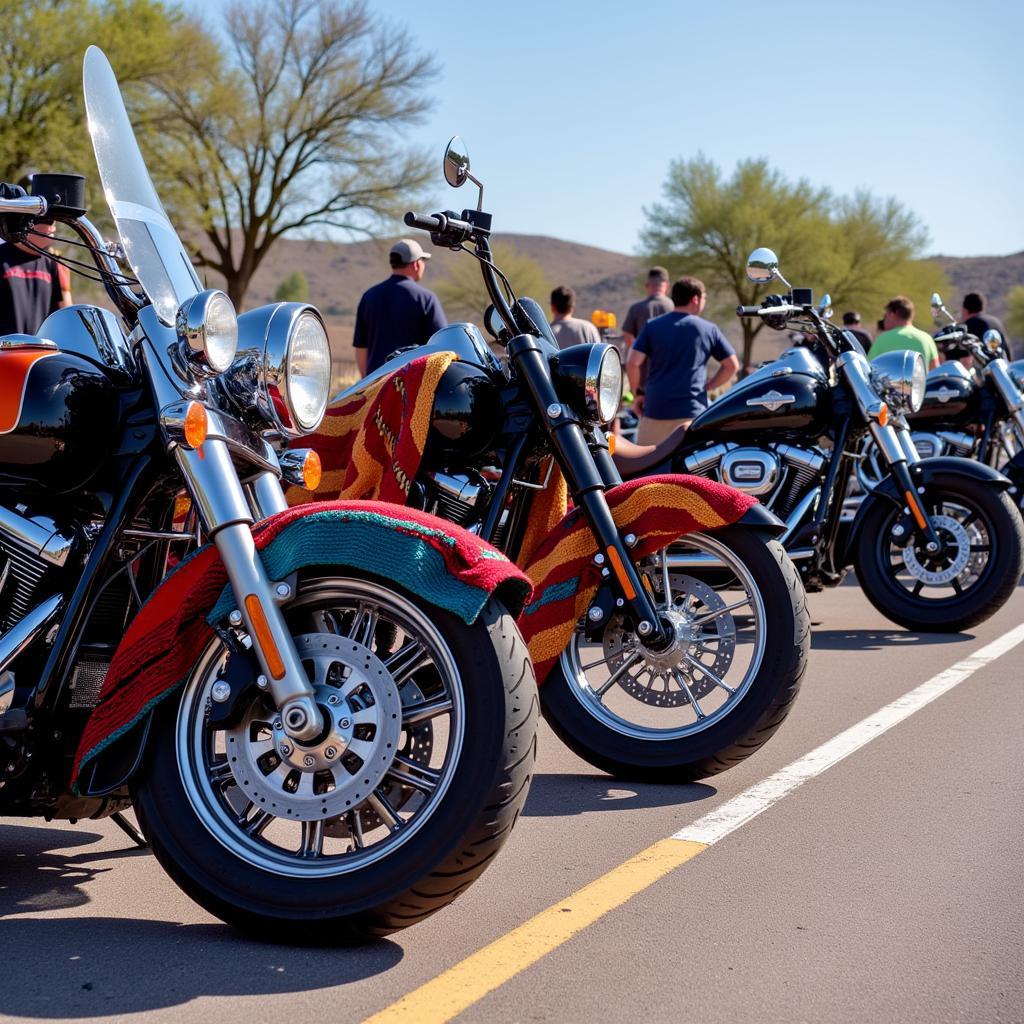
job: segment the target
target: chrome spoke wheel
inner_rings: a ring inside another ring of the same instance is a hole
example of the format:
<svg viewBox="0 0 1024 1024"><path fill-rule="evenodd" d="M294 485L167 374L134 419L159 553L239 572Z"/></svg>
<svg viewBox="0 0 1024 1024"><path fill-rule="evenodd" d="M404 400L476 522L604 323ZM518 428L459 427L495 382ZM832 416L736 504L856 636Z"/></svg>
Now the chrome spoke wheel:
<svg viewBox="0 0 1024 1024"><path fill-rule="evenodd" d="M268 694L250 686L225 725L217 725L207 713L214 684L225 675L230 655L220 639L211 643L186 686L177 719L176 746L180 773L189 801L205 828L228 850L256 868L291 877L324 877L358 870L389 855L422 827L443 799L462 749L465 717L463 685L453 657L440 632L412 602L382 586L354 579L308 581L285 610L299 656L312 684L325 727L313 741L299 744L288 736Z"/></svg>
<svg viewBox="0 0 1024 1024"><path fill-rule="evenodd" d="M741 702L757 675L765 656L766 618L762 596L746 565L727 547L709 535L692 534L671 549L672 555L699 553L708 561L699 579L692 569L674 568L661 551L641 567L663 622L672 630L672 641L664 651L648 649L619 612L611 617L599 640L588 640L581 622L562 658L562 668L573 694L594 718L618 732L642 740L676 740L701 731L722 720Z"/></svg>

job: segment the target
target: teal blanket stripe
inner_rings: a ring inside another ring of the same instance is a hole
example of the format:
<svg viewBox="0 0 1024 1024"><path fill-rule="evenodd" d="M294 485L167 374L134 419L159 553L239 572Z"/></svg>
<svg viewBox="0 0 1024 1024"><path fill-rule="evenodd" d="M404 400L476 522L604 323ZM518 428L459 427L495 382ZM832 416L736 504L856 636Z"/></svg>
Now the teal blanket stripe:
<svg viewBox="0 0 1024 1024"><path fill-rule="evenodd" d="M271 579L280 579L299 569L314 565L344 565L364 570L395 581L428 602L450 611L470 625L475 620L489 597L486 591L452 577L441 553L420 539L395 529L393 523L365 521L339 522L338 518L312 515L294 522L260 551L260 557ZM235 596L228 584L206 619L211 625L220 622L236 607Z"/></svg>

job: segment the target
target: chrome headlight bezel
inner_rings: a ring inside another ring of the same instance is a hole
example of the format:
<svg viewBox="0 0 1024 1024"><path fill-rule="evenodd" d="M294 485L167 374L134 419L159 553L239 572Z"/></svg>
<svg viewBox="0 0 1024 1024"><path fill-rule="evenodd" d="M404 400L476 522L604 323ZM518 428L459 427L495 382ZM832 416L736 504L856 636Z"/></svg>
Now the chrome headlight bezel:
<svg viewBox="0 0 1024 1024"><path fill-rule="evenodd" d="M923 405L927 374L923 356L919 353L911 350L899 350L885 353L871 361L871 379L876 389L893 410L915 414Z"/></svg>
<svg viewBox="0 0 1024 1024"><path fill-rule="evenodd" d="M257 419L287 438L302 437L316 430L324 416L330 395L331 354L327 332L319 312L311 305L300 303L281 303L246 312L238 318L242 344L237 358L223 378L226 389L234 404L247 416ZM322 337L326 374L312 414L304 416L295 399L289 369L296 337L303 326L316 328Z"/></svg>
<svg viewBox="0 0 1024 1024"><path fill-rule="evenodd" d="M622 365L617 351L609 343L579 344L559 351L552 359L556 387L562 400L571 406L576 413L589 421L606 424L613 419L618 409L622 392Z"/></svg>
<svg viewBox="0 0 1024 1024"><path fill-rule="evenodd" d="M235 358L238 345L238 319L232 302L224 292L216 289L208 289L187 299L178 309L175 319L175 328L182 354L192 371L200 378L214 377L228 370Z"/></svg>

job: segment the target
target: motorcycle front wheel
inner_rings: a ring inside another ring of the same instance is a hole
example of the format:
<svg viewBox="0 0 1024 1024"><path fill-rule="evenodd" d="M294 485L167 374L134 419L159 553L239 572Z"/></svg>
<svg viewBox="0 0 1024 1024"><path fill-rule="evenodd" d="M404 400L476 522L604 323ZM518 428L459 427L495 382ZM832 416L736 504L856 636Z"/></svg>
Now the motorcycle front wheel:
<svg viewBox="0 0 1024 1024"><path fill-rule="evenodd" d="M666 651L652 653L618 613L612 617L599 637L588 638L582 624L540 690L542 713L554 732L581 758L618 778L643 781L684 782L719 773L739 763L762 746L780 726L793 705L806 668L810 639L810 621L803 584L783 548L741 528L728 528L709 534L691 534L672 547L667 562L662 551L640 566L663 620L672 625L676 638Z"/></svg>
<svg viewBox="0 0 1024 1024"><path fill-rule="evenodd" d="M186 682L180 702L161 710L134 800L139 821L161 864L187 894L220 919L270 941L345 944L368 940L413 924L450 903L482 873L506 840L525 801L535 756L536 686L528 652L512 617L493 598L472 626L389 583L346 571L346 578L306 573L284 611L326 725L317 741L300 745L287 736L269 695L251 685L227 718L212 715L213 702L224 697L230 652L220 636L209 644Z"/></svg>
<svg viewBox="0 0 1024 1024"><path fill-rule="evenodd" d="M902 509L887 501L878 501L865 511L854 556L854 566L864 594L883 615L908 629L924 632L959 632L986 620L1008 600L1020 581L1024 565L1024 531L1020 513L1007 493L973 480L951 475L932 481L921 498L943 544L939 554L929 554L920 539L909 529Z"/></svg>

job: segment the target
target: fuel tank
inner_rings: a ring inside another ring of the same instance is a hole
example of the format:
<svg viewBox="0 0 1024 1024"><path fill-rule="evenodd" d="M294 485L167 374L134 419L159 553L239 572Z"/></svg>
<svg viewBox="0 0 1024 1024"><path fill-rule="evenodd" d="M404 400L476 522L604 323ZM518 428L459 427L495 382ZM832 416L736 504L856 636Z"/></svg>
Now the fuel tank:
<svg viewBox="0 0 1024 1024"><path fill-rule="evenodd" d="M793 348L785 352L778 360L761 367L714 402L692 422L686 433L686 445L712 437L738 439L744 436L761 437L768 431L772 440L792 439L805 440L819 438L828 425L831 408L829 379L820 362L804 348Z"/></svg>
<svg viewBox="0 0 1024 1024"><path fill-rule="evenodd" d="M927 374L925 394L921 410L908 418L912 426L923 429L941 426L951 426L966 423L976 419L980 400L979 388L968 371L958 361L951 361L934 368Z"/></svg>
<svg viewBox="0 0 1024 1024"><path fill-rule="evenodd" d="M18 495L61 494L83 487L110 455L118 435L120 411L118 388L100 366L76 353L60 351L54 342L23 335L10 335L0 338L0 494L13 491Z"/></svg>
<svg viewBox="0 0 1024 1024"><path fill-rule="evenodd" d="M500 390L491 374L477 366L456 360L446 370L437 388L424 457L425 467L435 469L470 465L495 447L502 422Z"/></svg>

